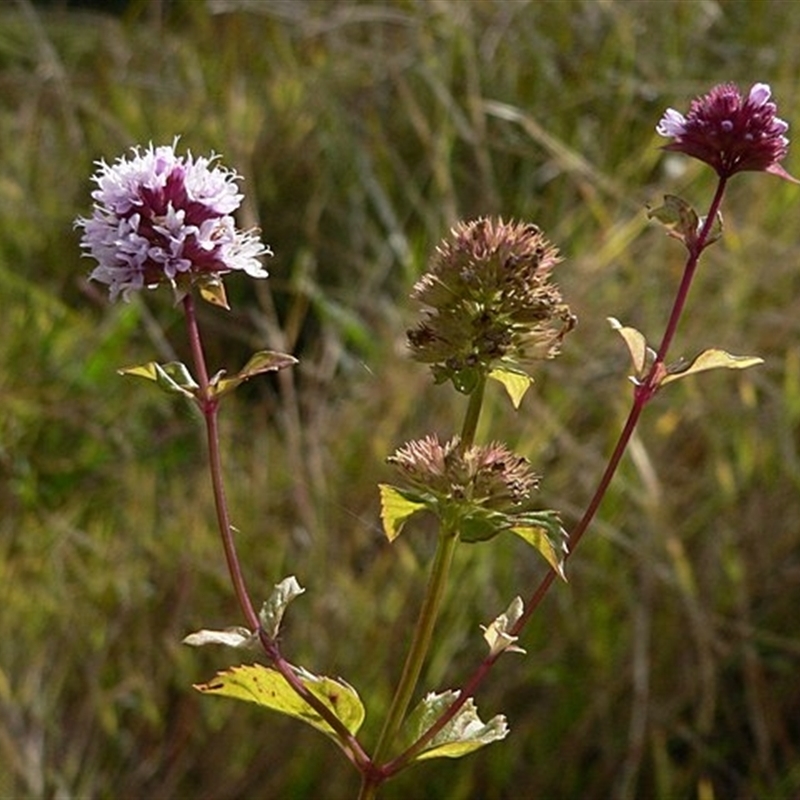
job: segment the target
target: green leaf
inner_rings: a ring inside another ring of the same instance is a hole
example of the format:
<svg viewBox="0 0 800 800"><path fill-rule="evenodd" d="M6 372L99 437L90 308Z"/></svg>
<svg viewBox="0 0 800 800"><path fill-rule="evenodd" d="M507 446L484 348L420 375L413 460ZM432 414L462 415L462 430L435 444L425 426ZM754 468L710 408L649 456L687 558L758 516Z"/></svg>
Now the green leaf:
<svg viewBox="0 0 800 800"><path fill-rule="evenodd" d="M483 723L479 717L473 699L469 698L457 714L412 760L417 761L439 757L457 758L474 751L490 743L505 738L509 732L505 716L497 715L487 723ZM436 721L459 697L459 692L450 690L439 694L430 693L421 701L409 715L403 727L401 739L404 749L410 746L422 736Z"/></svg>
<svg viewBox="0 0 800 800"><path fill-rule="evenodd" d="M193 686L202 693L222 696L249 702L300 720L310 725L339 743L339 739L331 726L307 703L294 690L277 670L258 664L234 667L218 672L211 681ZM365 717L365 710L356 691L342 680L312 674L298 668L297 674L302 684L326 705L352 734L356 734Z"/></svg>
<svg viewBox="0 0 800 800"><path fill-rule="evenodd" d="M644 335L634 328L623 326L615 317L608 317L607 319L612 328L621 335L629 351L634 371L634 376L637 380L644 378L655 357L654 351L648 347Z"/></svg>
<svg viewBox="0 0 800 800"><path fill-rule="evenodd" d="M495 618L488 627L480 626L484 633L484 638L489 646L491 657L505 651L525 654L524 650L515 644L519 637L508 634L508 630L513 627L521 617L524 611L524 605L522 600L518 595L511 603L506 611Z"/></svg>
<svg viewBox="0 0 800 800"><path fill-rule="evenodd" d="M720 349L711 348L702 352L692 361L688 364L674 365L668 368L667 373L660 383L662 386L666 384L696 373L718 368L737 369L743 369L763 363L764 359L754 356L737 356Z"/></svg>
<svg viewBox="0 0 800 800"><path fill-rule="evenodd" d="M244 627L233 627L220 631L202 630L188 635L182 640L184 644L197 647L209 644L218 644L240 649L254 649L259 647L259 637Z"/></svg>
<svg viewBox="0 0 800 800"><path fill-rule="evenodd" d="M459 534L462 541L466 543L471 543L487 541L495 537L504 530L508 528L508 516L502 512L489 510L478 507L472 507L468 513L462 515L459 524Z"/></svg>
<svg viewBox="0 0 800 800"><path fill-rule="evenodd" d="M196 398L196 391L199 387L186 366L180 362L171 362L161 365L156 362L150 362L146 364L117 370L120 375L129 375L144 378L155 382L159 388L168 393L178 393L192 399Z"/></svg>
<svg viewBox="0 0 800 800"><path fill-rule="evenodd" d="M466 513L462 513L458 524L460 539L466 543L475 543L489 540L501 533L509 530L520 537L542 554L552 568L565 580L564 563L567 552L567 534L561 524L558 514L552 510L516 512L512 514L480 507L473 507Z"/></svg>
<svg viewBox="0 0 800 800"><path fill-rule="evenodd" d="M706 238L704 246L707 246L715 242L721 238L723 231L723 220L721 212L718 212L716 217ZM700 226L704 225L706 217L702 217L700 220Z"/></svg>
<svg viewBox="0 0 800 800"><path fill-rule="evenodd" d="M655 208L648 208L647 214L648 218L655 219L663 224L668 230L668 235L683 241L689 248L695 240L699 229L700 221L698 216L689 203L674 195L665 195L663 205Z"/></svg>
<svg viewBox="0 0 800 800"><path fill-rule="evenodd" d="M489 373L489 377L501 383L509 396L515 409L518 409L527 391L533 382L532 378L521 370L505 367L499 367L494 369Z"/></svg>
<svg viewBox="0 0 800 800"><path fill-rule="evenodd" d="M428 504L422 500L418 495L400 490L393 486L386 484L379 484L379 488L381 500L381 517L385 534L391 543L400 535L406 522L415 514L428 508Z"/></svg>
<svg viewBox="0 0 800 800"><path fill-rule="evenodd" d="M688 249L694 248L701 228L705 222L705 218L699 217L689 203L676 195L665 195L663 205L654 209L648 208L648 217L656 219L666 227L669 235L684 242ZM718 240L722 234L722 217L718 212L704 243L704 247L709 245Z"/></svg>
<svg viewBox="0 0 800 800"><path fill-rule="evenodd" d="M218 373L211 382L212 395L220 396L234 390L239 385L254 376L272 371L276 371L298 363L297 359L293 356L272 351L259 351L254 354L240 371L230 378L224 378L224 372Z"/></svg>
<svg viewBox="0 0 800 800"><path fill-rule="evenodd" d="M558 515L552 511L533 512L523 515L520 523L513 526L510 530L540 552L549 564L565 582L566 576L564 569L565 558L568 552L566 543L568 536L561 524Z"/></svg>
<svg viewBox="0 0 800 800"><path fill-rule="evenodd" d="M434 366L433 371L437 384L450 377L456 390L462 394L469 395L475 390L480 381L482 373L478 368L466 368L458 370L454 372L447 368L441 368Z"/></svg>
<svg viewBox="0 0 800 800"><path fill-rule="evenodd" d="M299 584L294 576L289 576L276 585L269 598L264 603L259 615L259 620L263 628L270 638L275 639L278 635L283 616L289 603L306 591Z"/></svg>

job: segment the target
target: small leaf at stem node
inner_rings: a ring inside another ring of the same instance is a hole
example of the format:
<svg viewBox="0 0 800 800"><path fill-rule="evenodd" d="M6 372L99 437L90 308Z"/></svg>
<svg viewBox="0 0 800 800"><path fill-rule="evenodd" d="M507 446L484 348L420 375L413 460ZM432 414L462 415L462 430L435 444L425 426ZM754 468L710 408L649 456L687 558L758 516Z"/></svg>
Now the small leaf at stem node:
<svg viewBox="0 0 800 800"><path fill-rule="evenodd" d="M412 760L417 761L439 757L457 758L472 752L490 743L505 738L509 731L505 715L496 715L487 724L480 720L473 698L469 698L457 713ZM441 693L429 693L408 716L401 733L401 738L404 748L410 746L422 736L447 710L459 697L459 691L448 690Z"/></svg>
<svg viewBox="0 0 800 800"><path fill-rule="evenodd" d="M259 615L259 621L265 633L273 640L277 638L285 611L290 602L300 595L305 592L294 576L289 576L276 585L270 596L264 603Z"/></svg>
<svg viewBox="0 0 800 800"><path fill-rule="evenodd" d="M499 382L503 385L515 409L518 409L523 399L529 388L533 383L533 379L522 370L508 367L499 367L492 370L488 377Z"/></svg>
<svg viewBox="0 0 800 800"><path fill-rule="evenodd" d="M242 627L232 627L220 631L210 630L201 630L188 635L182 640L184 644L192 646L202 646L210 644L218 644L240 649L256 649L260 648L258 636L247 629Z"/></svg>
<svg viewBox="0 0 800 800"><path fill-rule="evenodd" d="M764 363L762 358L755 356L737 356L720 349L711 348L699 353L690 363L680 362L668 367L665 375L660 382L662 386L693 374L713 369L723 368L730 369L743 369Z"/></svg>
<svg viewBox="0 0 800 800"><path fill-rule="evenodd" d="M521 597L516 596L505 612L496 617L489 626L480 626L484 633L484 638L489 646L491 656L495 656L502 652L512 652L524 654L525 650L515 644L519 637L511 635L508 632L521 617L524 611L524 605Z"/></svg>
<svg viewBox="0 0 800 800"><path fill-rule="evenodd" d="M219 397L232 391L242 383L257 375L280 370L298 363L297 359L291 355L270 351L260 351L253 354L242 369L232 377L224 378L225 371L218 372L210 382L210 388L212 396Z"/></svg>
<svg viewBox="0 0 800 800"><path fill-rule="evenodd" d="M196 399L199 386L192 376L188 368L181 362L169 362L162 365L155 362L150 362L146 364L125 368L118 370L119 374L145 378L154 382L164 392L181 394L191 399Z"/></svg>

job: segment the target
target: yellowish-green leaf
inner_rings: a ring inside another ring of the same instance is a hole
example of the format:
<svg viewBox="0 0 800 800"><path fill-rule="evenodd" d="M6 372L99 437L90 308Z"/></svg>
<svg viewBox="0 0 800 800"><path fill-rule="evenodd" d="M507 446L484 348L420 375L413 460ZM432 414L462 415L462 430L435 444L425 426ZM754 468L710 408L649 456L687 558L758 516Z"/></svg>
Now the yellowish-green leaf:
<svg viewBox="0 0 800 800"><path fill-rule="evenodd" d="M198 684L193 687L202 693L222 696L249 702L300 720L310 725L339 743L339 739L330 725L307 703L292 688L277 670L258 664L234 667L218 672L212 680L203 684ZM343 681L323 676L317 676L302 670L297 670L298 677L304 686L327 706L352 734L356 734L365 718L365 711L356 690Z"/></svg>
<svg viewBox="0 0 800 800"><path fill-rule="evenodd" d="M223 378L224 373L218 373L212 383L212 393L217 396L230 392L243 382L257 375L272 371L276 371L298 363L296 358L290 355L271 351L259 351L252 355L243 368L237 373L229 378Z"/></svg>
<svg viewBox="0 0 800 800"><path fill-rule="evenodd" d="M567 581L564 569L565 558L567 550L564 544L565 534L561 529L555 536L553 531L542 525L520 525L511 528L512 532L519 536L529 544L539 551L549 564L563 580Z"/></svg>
<svg viewBox="0 0 800 800"><path fill-rule="evenodd" d="M668 372L662 380L660 385L664 385L690 375L709 370L721 368L732 369L743 369L763 363L763 359L755 356L737 356L720 349L711 348L702 352L689 364L669 368Z"/></svg>
<svg viewBox="0 0 800 800"><path fill-rule="evenodd" d="M644 335L634 328L630 327L624 326L614 317L607 317L608 321L612 328L621 335L628 349L636 378L642 378L650 364L652 356L652 350L648 347Z"/></svg>
<svg viewBox="0 0 800 800"><path fill-rule="evenodd" d="M412 760L418 761L439 757L457 758L474 751L492 742L505 738L508 733L507 719L502 715L497 715L487 723L483 723L479 717L473 699L469 698L457 714ZM415 708L409 715L403 727L401 741L404 749L412 744L422 736L459 696L459 691L448 690L442 693L429 693Z"/></svg>
<svg viewBox="0 0 800 800"><path fill-rule="evenodd" d="M527 391L534 381L530 376L521 371L511 369L504 367L499 367L494 369L489 373L489 377L501 383L504 387L515 409L518 409Z"/></svg>
<svg viewBox="0 0 800 800"><path fill-rule="evenodd" d="M669 235L684 241L688 248L693 245L699 228L699 217L688 202L675 195L665 195L663 205L655 208L648 208L648 218L656 219L667 228Z"/></svg>
<svg viewBox="0 0 800 800"><path fill-rule="evenodd" d="M128 375L144 378L155 382L159 388L169 393L178 393L193 399L198 386L187 367L182 362L171 362L161 365L156 362L150 362L146 364L130 367L118 370L119 375Z"/></svg>
<svg viewBox="0 0 800 800"><path fill-rule="evenodd" d="M379 484L381 503L381 517L385 533L390 542L395 540L400 534L405 524L410 517L426 508L425 503L407 498L399 489L387 484Z"/></svg>
<svg viewBox="0 0 800 800"><path fill-rule="evenodd" d="M156 381L157 379L157 374L156 369L159 365L155 362L149 362L147 364L118 369L118 374L123 375L128 375L138 377L142 377L149 380Z"/></svg>
<svg viewBox="0 0 800 800"><path fill-rule="evenodd" d="M688 249L695 248L700 230L705 223L705 218L700 218L688 202L675 195L664 195L664 205L654 208L648 208L648 217L656 219L666 227L669 235L684 242ZM711 226L703 247L710 245L721 237L723 227L721 215L719 211Z"/></svg>
<svg viewBox="0 0 800 800"><path fill-rule="evenodd" d="M210 275L203 280L197 282L198 287L202 299L211 304L226 310L230 310L223 281L218 276Z"/></svg>

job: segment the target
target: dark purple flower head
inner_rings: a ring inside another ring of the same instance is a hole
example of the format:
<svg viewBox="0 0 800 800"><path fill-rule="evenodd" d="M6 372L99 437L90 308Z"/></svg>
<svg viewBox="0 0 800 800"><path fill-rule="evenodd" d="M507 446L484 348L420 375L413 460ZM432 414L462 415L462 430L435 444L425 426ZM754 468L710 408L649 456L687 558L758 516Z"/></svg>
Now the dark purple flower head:
<svg viewBox="0 0 800 800"><path fill-rule="evenodd" d="M789 180L795 181L780 165L787 152L789 140L785 135L789 124L776 116L777 106L770 101L771 89L766 83L756 83L747 96L743 96L736 85L728 83L716 86L708 94L693 101L686 117L674 109L668 108L655 130L661 135L675 139L663 149L683 153L703 161L713 167L720 177L727 178L740 171L766 171Z"/></svg>
<svg viewBox="0 0 800 800"><path fill-rule="evenodd" d="M237 174L214 164L215 156L209 158L175 155L175 141L171 146L149 147L143 152L133 147L134 158L121 157L111 166L101 161L93 178L98 187L92 194L95 203L92 217L77 219L76 226L84 229L81 245L98 263L89 278L108 285L111 300L121 295L125 300L134 291L167 283L180 292L187 292L193 283L211 280L234 270L242 270L256 279L268 276L258 258L272 254L253 231L242 232L236 229L232 212L239 207L242 197L237 188Z"/></svg>

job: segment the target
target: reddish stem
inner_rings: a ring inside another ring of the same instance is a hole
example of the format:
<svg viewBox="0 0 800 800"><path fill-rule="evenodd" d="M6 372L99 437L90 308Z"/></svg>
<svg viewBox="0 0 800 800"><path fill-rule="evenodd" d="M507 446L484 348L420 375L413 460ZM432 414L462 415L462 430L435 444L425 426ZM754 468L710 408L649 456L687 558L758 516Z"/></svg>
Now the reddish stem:
<svg viewBox="0 0 800 800"><path fill-rule="evenodd" d="M367 773L371 768L372 762L356 738L330 708L316 695L311 692L300 679L295 668L282 655L277 641L272 638L260 627L259 637L264 650L275 668L283 677L295 692L311 707L315 710L334 731L341 746L348 760L363 774Z"/></svg>
<svg viewBox="0 0 800 800"><path fill-rule="evenodd" d="M204 417L206 425L210 468L218 525L221 536L228 569L237 599L251 630L258 630L259 620L248 593L235 545L223 483L218 420L219 400L212 395L192 294L188 293L182 300L186 317L189 341L199 385L197 402Z"/></svg>
<svg viewBox="0 0 800 800"><path fill-rule="evenodd" d="M356 739L331 709L302 683L295 669L282 655L277 642L266 634L262 627L247 590L236 548L223 483L218 421L219 400L212 394L192 296L188 293L183 301L191 350L199 387L196 400L206 422L210 466L217 518L227 564L234 590L250 629L258 632L261 643L272 664L297 694L333 729L348 759L363 773L370 769L371 761Z"/></svg>

